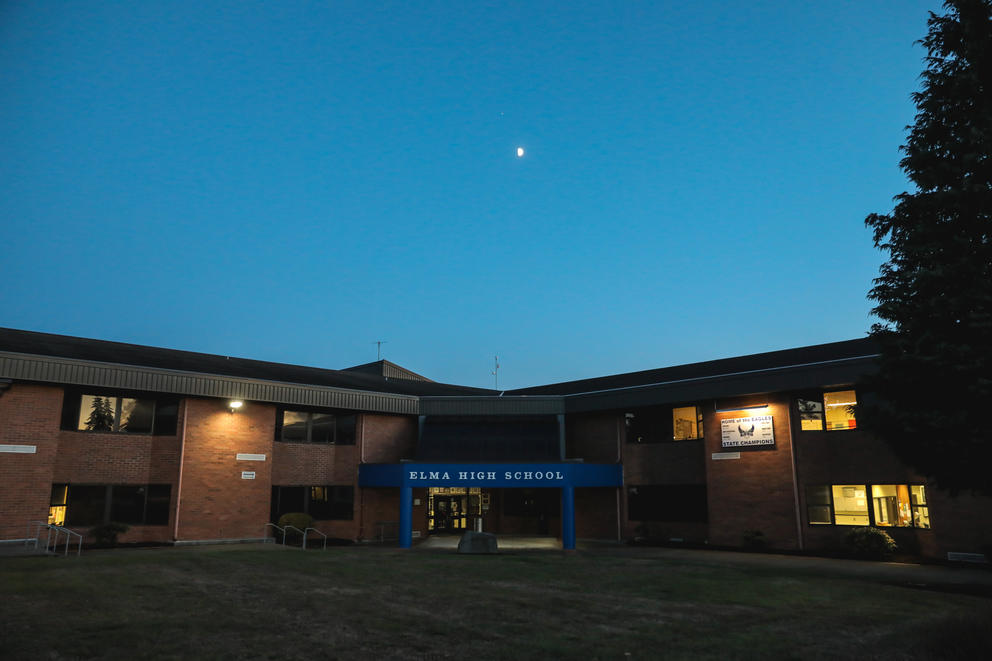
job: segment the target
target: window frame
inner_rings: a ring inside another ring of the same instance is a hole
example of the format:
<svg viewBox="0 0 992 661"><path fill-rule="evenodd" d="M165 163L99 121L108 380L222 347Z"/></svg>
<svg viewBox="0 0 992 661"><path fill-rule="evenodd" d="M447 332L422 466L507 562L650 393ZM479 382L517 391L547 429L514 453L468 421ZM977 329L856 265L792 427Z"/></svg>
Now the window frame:
<svg viewBox="0 0 992 661"><path fill-rule="evenodd" d="M703 408L699 403L691 402L690 403L656 406L648 406L625 409L623 415L625 444L640 445L650 445L672 443L680 443L702 441L705 437ZM675 438L675 410L695 407L697 436L691 438L679 439ZM637 420L638 415L647 420L644 424L646 433L641 436L642 440L637 440L638 436L631 431L637 429L630 420Z"/></svg>
<svg viewBox="0 0 992 661"><path fill-rule="evenodd" d="M824 389L816 392L797 395L793 398L793 408L798 425L798 432L803 433L844 432L857 431L856 415L854 415L855 427L839 427L831 428L827 423L827 405L825 399L827 394L851 391L855 394L855 407L857 402L857 390L852 384L850 386L840 386L836 388ZM819 419L821 425L819 429L802 429L802 409L799 403L801 401L813 402L820 404Z"/></svg>
<svg viewBox="0 0 992 661"><path fill-rule="evenodd" d="M270 503L270 518L272 523L277 523L280 516L290 511L280 513L283 489L302 489L303 497L303 512L312 515L315 521L355 521L355 484L332 484L300 485L296 484L282 485L272 484L271 488ZM328 506L332 511L337 503L350 502L351 507L348 516L335 516L328 518L318 518L311 513L311 504L313 500L313 493L315 489L325 489L326 493L332 496ZM349 492L351 501L339 500L332 497L343 492L346 488ZM278 500L275 498L278 493Z"/></svg>
<svg viewBox="0 0 992 661"><path fill-rule="evenodd" d="M833 492L833 488L837 486L865 486L865 492L868 521L867 526L876 527L887 530L893 529L914 530L932 530L933 526L932 517L930 510L926 484L919 482L900 482L896 481L882 482L868 482L856 481L808 484L804 486L803 497L805 508L806 526L812 528L844 528L865 527L861 524L840 524L836 522L836 513ZM910 494L910 506L911 510L910 525L903 526L880 524L876 521L875 510L872 493L875 486L906 486ZM830 523L815 523L811 521L810 513L810 507L822 507L829 504L830 516ZM825 488L829 498L829 503L810 503L809 490L813 488ZM912 491L915 486L923 489L924 502L915 505L912 500ZM915 513L921 509L926 510L927 526L917 525Z"/></svg>
<svg viewBox="0 0 992 661"><path fill-rule="evenodd" d="M138 391L120 390L67 386L63 392L62 412L59 427L61 431L88 434L105 434L135 436L177 436L181 397ZM111 430L101 430L80 428L80 421L84 397L96 397L113 400L114 418ZM124 402L127 398L141 402L151 402L150 418L151 422L149 431L132 431L120 429Z"/></svg>
<svg viewBox="0 0 992 661"><path fill-rule="evenodd" d="M278 407L276 412L275 441L282 443L292 443L322 445L357 445L359 413L334 409L305 409L285 407ZM306 415L305 439L288 439L284 438L285 416L287 412L302 414ZM313 440L314 415L333 416L334 434L333 440L327 441ZM355 420L351 426L352 431L351 438L343 441L338 439L341 418L351 417Z"/></svg>
<svg viewBox="0 0 992 661"><path fill-rule="evenodd" d="M89 527L102 525L111 522L117 522L132 526L168 526L172 508L173 485L169 483L159 483L137 484L69 483L60 482L52 484L49 508L49 518L53 516L53 509L58 507L62 509L61 515L62 525L71 525L81 527ZM103 488L104 492L100 520L95 522L77 523L71 521L73 497L72 492L74 487ZM143 494L140 521L131 521L113 518L113 492L115 487L134 489L144 489ZM152 523L148 521L149 503L151 493L154 487L168 487L168 497L164 499L158 496L154 499L160 503L165 499L165 521ZM56 490L64 490L60 502L56 502Z"/></svg>

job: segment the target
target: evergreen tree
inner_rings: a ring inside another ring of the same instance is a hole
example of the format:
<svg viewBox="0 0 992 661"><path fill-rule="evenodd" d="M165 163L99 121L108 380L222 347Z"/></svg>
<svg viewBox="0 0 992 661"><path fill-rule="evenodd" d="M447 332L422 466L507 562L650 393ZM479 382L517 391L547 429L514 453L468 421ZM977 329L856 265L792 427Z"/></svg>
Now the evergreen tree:
<svg viewBox="0 0 992 661"><path fill-rule="evenodd" d="M992 427L984 408L992 404L992 0L947 0L944 15L930 14L928 34L921 42L927 50L921 88L912 98L918 109L899 163L917 189L897 195L892 213L869 215L865 224L873 229L875 245L889 254L868 296L878 304L872 312L882 321L870 330L881 350L880 371L864 384L869 395L859 409L859 424L886 440L903 461L951 492L970 490L992 495Z"/></svg>
<svg viewBox="0 0 992 661"><path fill-rule="evenodd" d="M91 431L112 431L114 422L114 402L112 398L94 397L91 403L91 412L85 424L85 429Z"/></svg>

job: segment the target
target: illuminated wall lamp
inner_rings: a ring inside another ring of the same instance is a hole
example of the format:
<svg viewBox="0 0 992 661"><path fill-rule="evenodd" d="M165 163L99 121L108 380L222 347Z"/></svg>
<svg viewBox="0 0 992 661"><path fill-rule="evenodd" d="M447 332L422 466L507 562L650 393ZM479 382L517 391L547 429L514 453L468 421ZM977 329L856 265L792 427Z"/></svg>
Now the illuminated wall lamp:
<svg viewBox="0 0 992 661"><path fill-rule="evenodd" d="M748 411L764 409L768 408L768 404L756 404L754 405L717 409L714 410L719 413L741 411Z"/></svg>
<svg viewBox="0 0 992 661"><path fill-rule="evenodd" d="M244 403L242 400L231 400L228 402L229 412L233 413L243 407Z"/></svg>

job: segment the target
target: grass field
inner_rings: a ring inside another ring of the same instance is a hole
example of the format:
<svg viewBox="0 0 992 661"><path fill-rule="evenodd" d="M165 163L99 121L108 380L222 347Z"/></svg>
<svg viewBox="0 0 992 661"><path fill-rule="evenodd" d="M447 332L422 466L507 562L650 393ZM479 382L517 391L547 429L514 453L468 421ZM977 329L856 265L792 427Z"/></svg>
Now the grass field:
<svg viewBox="0 0 992 661"><path fill-rule="evenodd" d="M0 558L0 657L14 659L325 659L530 659L789 658L978 659L992 649L992 599L777 568L720 562L720 553L706 554L706 561L674 559L661 550L620 548L572 553L526 552L487 556L377 548L334 548L323 552L267 547L87 551L79 559Z"/></svg>

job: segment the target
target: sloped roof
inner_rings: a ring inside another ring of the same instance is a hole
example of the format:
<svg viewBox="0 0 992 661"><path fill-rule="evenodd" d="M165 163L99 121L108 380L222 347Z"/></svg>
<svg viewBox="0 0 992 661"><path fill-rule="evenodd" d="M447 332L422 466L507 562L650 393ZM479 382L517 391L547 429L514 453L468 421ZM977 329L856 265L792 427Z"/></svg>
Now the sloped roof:
<svg viewBox="0 0 992 661"><path fill-rule="evenodd" d="M379 375L357 371L333 370L131 344L4 328L0 328L0 351L144 367L298 384L417 396L494 395L496 391L433 382L428 380L392 379Z"/></svg>
<svg viewBox="0 0 992 661"><path fill-rule="evenodd" d="M641 387L689 380L733 375L792 367L811 366L877 355L878 351L874 341L867 337L858 339L702 362L572 381L505 391L506 396L535 395L574 395Z"/></svg>
<svg viewBox="0 0 992 661"><path fill-rule="evenodd" d="M378 375L387 378L392 378L426 382L433 382L432 380L385 359L377 361L363 364L343 369L342 371L351 372L358 372Z"/></svg>

